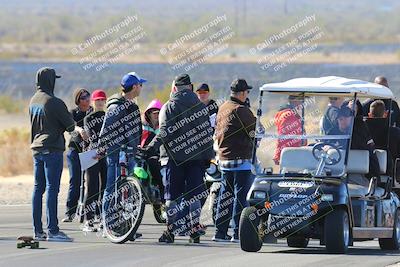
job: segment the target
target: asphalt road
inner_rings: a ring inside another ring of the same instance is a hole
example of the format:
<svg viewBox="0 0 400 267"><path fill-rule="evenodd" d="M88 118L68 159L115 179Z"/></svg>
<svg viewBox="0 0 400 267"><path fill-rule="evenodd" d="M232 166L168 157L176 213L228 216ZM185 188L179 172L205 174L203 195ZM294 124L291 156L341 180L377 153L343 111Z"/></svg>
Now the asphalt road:
<svg viewBox="0 0 400 267"><path fill-rule="evenodd" d="M388 266L400 261L400 252L381 251L377 241L357 242L354 247L351 247L347 255L328 255L318 241L311 241L308 249L295 249L287 247L285 240L281 240L276 244L265 244L259 253L247 253L242 251L238 244L224 244L211 242L211 238L214 231L214 227L209 227L206 236L202 238L201 244L189 244L186 237L178 237L173 245L158 244L157 240L165 227L156 223L150 207L146 207L145 217L138 231L144 235L141 239L121 245L113 244L94 233L84 234L79 229L79 223L60 223L61 229L76 240L72 243L40 242L41 249L16 249L16 237L22 235L31 235L31 207L27 204L17 206L0 206L0 266L14 267L21 266L43 266L47 267L58 266L151 266L308 266Z"/></svg>

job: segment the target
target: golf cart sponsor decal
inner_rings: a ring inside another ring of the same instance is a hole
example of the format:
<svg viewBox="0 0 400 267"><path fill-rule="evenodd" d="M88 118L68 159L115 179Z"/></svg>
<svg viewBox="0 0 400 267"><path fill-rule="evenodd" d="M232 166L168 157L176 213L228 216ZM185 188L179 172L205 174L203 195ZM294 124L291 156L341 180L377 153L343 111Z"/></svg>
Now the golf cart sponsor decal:
<svg viewBox="0 0 400 267"><path fill-rule="evenodd" d="M289 181L280 181L278 184L279 187L285 188L289 187L290 188L309 188L315 185L314 184L313 182L307 182Z"/></svg>
<svg viewBox="0 0 400 267"><path fill-rule="evenodd" d="M303 199L308 197L308 195L292 194L280 194L279 197L282 198L296 198Z"/></svg>

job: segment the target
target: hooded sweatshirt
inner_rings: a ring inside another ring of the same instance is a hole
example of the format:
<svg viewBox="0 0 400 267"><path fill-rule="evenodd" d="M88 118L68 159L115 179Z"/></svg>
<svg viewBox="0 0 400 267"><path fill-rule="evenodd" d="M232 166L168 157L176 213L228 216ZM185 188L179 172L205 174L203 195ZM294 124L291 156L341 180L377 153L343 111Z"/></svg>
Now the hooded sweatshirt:
<svg viewBox="0 0 400 267"><path fill-rule="evenodd" d="M63 135L65 131L72 132L75 127L75 123L64 102L60 99L54 96L54 89L56 77L54 69L45 67L39 70L36 75L36 81L37 91L31 99L29 107L30 120L31 124L31 148L33 151L33 155L41 152L46 153L66 150L65 149L65 140Z"/></svg>
<svg viewBox="0 0 400 267"><path fill-rule="evenodd" d="M124 98L120 92L111 96L107 101L107 111L104 118L104 122L101 129L99 139L98 154L103 154L107 153L109 155L114 152L118 152L122 145L126 145L135 148L140 144L142 130L142 126L139 109L135 102Z"/></svg>
<svg viewBox="0 0 400 267"><path fill-rule="evenodd" d="M148 150L157 151L160 147L160 157L161 165L166 165L170 159L178 165L189 160L210 160L213 156L212 148L213 144L212 135L213 130L210 125L207 107L200 101L195 93L188 89L183 90L172 93L170 99L161 109L159 117L160 124L159 133L153 139L148 146Z"/></svg>
<svg viewBox="0 0 400 267"><path fill-rule="evenodd" d="M161 102L158 100L153 100L148 106L145 111L143 115L143 129L141 141L141 147L145 147L149 144L159 131L158 125L154 125L151 123L150 114L153 110L160 110L162 106Z"/></svg>

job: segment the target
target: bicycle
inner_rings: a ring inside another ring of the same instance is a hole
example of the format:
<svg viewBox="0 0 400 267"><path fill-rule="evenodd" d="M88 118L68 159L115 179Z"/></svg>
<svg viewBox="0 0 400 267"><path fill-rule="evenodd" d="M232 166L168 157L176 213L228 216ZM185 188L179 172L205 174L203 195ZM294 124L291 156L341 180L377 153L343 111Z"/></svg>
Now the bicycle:
<svg viewBox="0 0 400 267"><path fill-rule="evenodd" d="M143 218L145 208L145 204L151 204L153 207L153 212L156 219L159 223L165 223L166 219L165 206L162 200L159 188L153 184L153 180L144 156L139 148L135 154L136 166L129 174L128 165L129 160L134 154L134 148L130 147L122 146L119 155L119 165L121 173L117 178L115 183L114 192L104 201L110 201L105 206L109 207L103 213L104 230L107 237L112 243L124 243L130 240L133 241L137 230Z"/></svg>
<svg viewBox="0 0 400 267"><path fill-rule="evenodd" d="M107 207L102 213L104 230L106 237L112 242L121 244L134 239L137 230L143 218L145 206L145 200L140 181L135 177L128 174L128 166L129 158L134 155L134 150L132 147L122 146L119 153L119 162L120 174L117 178L114 184L114 190L112 194L108 195L105 201L105 207Z"/></svg>

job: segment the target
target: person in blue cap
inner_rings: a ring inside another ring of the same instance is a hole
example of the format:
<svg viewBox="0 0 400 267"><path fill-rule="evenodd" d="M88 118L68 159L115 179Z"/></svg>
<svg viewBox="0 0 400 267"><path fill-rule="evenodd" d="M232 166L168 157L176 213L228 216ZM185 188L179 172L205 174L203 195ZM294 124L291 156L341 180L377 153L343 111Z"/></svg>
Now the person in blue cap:
<svg viewBox="0 0 400 267"><path fill-rule="evenodd" d="M98 158L107 157L107 176L106 187L103 198L103 212L107 212L107 197L113 192L116 179L120 174L119 161L119 152L122 145L130 146L135 150L141 141L142 127L140 111L134 99L140 95L143 84L147 81L134 72L130 72L123 76L121 83L121 91L111 96L106 102L107 110L99 136L99 141L97 150ZM132 157L128 167L130 171L134 167L135 163Z"/></svg>

